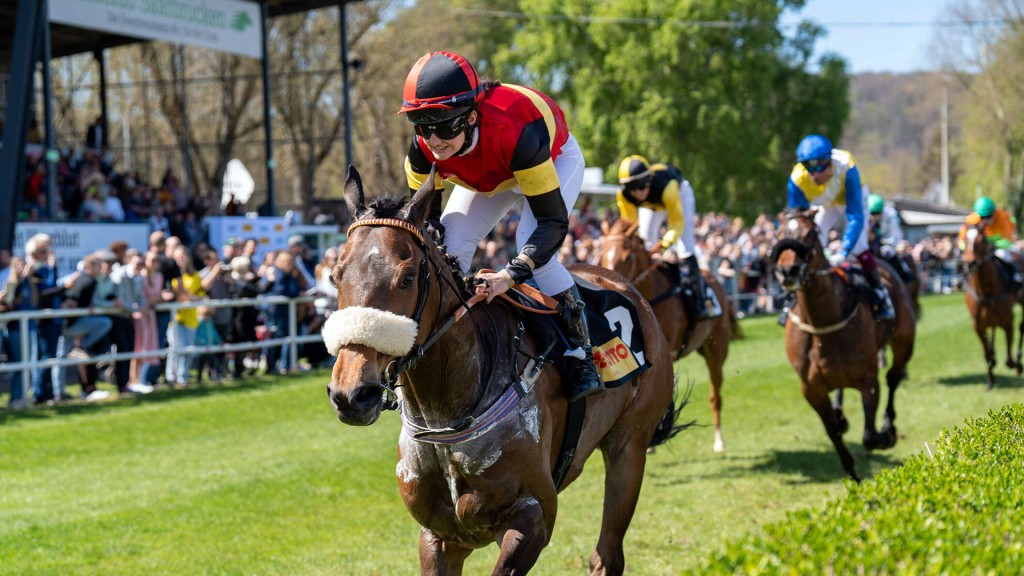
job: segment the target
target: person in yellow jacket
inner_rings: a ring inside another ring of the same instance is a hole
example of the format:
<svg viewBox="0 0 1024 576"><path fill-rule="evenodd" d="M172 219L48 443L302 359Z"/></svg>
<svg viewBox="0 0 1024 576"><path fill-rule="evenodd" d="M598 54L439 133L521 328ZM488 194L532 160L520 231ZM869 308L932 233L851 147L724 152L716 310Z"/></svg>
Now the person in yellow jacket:
<svg viewBox="0 0 1024 576"><path fill-rule="evenodd" d="M638 223L638 234L646 243L648 250L659 248L674 256L680 267L681 279L699 320L721 316L721 307L714 294L705 283L696 258L694 225L695 202L693 189L677 167L663 163L650 164L642 155L630 155L620 162L618 176L621 187L617 194L617 206L621 216ZM667 230L661 235L661 229L667 220Z"/></svg>
<svg viewBox="0 0 1024 576"><path fill-rule="evenodd" d="M996 248L995 255L1010 274L1015 287L1019 288L1024 282L1024 277L1021 272L1022 256L1013 245L1016 240L1016 226L1013 218L1007 210L996 208L994 201L987 197L983 196L977 199L973 206L973 212L967 216L958 236L958 244L961 250L965 249L968 230L980 225L984 226L984 231L987 241Z"/></svg>

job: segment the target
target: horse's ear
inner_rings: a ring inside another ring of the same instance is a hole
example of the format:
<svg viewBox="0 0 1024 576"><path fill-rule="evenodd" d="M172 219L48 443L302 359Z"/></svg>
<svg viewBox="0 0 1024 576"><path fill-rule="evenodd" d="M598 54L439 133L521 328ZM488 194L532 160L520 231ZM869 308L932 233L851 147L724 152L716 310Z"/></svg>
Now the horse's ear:
<svg viewBox="0 0 1024 576"><path fill-rule="evenodd" d="M436 164L432 164L430 172L424 182L406 206L403 219L417 226L421 226L424 222L428 213L435 194L436 172Z"/></svg>
<svg viewBox="0 0 1024 576"><path fill-rule="evenodd" d="M611 234L610 233L610 226L607 220L602 220L600 225L601 227L602 234L606 236Z"/></svg>
<svg viewBox="0 0 1024 576"><path fill-rule="evenodd" d="M354 220L358 214L365 210L364 193L360 175L354 165L350 165L347 172L344 193L346 202L350 217Z"/></svg>

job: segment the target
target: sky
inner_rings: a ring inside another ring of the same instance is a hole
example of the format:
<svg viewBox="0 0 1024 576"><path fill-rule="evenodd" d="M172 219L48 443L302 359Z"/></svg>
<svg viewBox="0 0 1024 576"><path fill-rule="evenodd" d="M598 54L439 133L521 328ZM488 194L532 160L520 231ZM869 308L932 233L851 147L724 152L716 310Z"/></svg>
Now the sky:
<svg viewBox="0 0 1024 576"><path fill-rule="evenodd" d="M937 66L928 56L927 51L937 28L929 23L950 19L945 14L946 1L941 0L808 0L802 11L786 13L781 21L786 24L793 24L802 20L811 20L825 27L828 34L818 42L818 55L826 51L838 53L846 59L849 73L881 72L900 73L933 69Z"/></svg>

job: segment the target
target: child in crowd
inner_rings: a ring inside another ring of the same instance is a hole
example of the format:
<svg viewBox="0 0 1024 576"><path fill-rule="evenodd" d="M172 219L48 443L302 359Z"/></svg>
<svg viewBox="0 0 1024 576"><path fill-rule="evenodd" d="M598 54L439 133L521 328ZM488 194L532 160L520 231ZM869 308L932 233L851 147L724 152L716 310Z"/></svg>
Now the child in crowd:
<svg viewBox="0 0 1024 576"><path fill-rule="evenodd" d="M220 346L223 342L213 322L213 309L208 306L199 306L197 310L199 322L195 335L194 345L199 346ZM219 382L223 371L222 361L223 355L212 352L206 352L199 355L197 361L197 383L202 384L203 370L209 367L210 379L215 382Z"/></svg>

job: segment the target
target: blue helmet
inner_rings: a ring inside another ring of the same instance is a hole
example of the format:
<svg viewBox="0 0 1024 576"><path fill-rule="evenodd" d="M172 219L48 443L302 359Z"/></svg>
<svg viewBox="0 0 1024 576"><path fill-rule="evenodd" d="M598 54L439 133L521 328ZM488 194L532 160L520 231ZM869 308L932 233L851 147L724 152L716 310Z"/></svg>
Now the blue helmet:
<svg viewBox="0 0 1024 576"><path fill-rule="evenodd" d="M798 163L816 159L830 158L833 146L831 142L823 136L815 134L811 134L803 138L796 149L797 159Z"/></svg>

